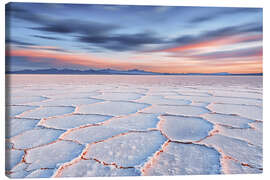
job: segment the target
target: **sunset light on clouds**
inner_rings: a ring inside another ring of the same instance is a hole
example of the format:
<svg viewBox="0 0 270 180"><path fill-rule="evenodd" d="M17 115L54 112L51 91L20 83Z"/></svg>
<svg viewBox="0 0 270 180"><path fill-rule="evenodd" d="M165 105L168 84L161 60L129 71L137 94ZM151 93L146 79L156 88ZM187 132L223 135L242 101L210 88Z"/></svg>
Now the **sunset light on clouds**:
<svg viewBox="0 0 270 180"><path fill-rule="evenodd" d="M138 69L147 71L173 73L214 73L218 72L241 73L262 73L262 8L234 8L212 7L169 7L147 6L93 5L51 4L27 3L9 3L6 7L6 28L9 33L6 34L6 68L12 70L36 69L63 68L84 70L89 69L109 69L123 70Z"/></svg>

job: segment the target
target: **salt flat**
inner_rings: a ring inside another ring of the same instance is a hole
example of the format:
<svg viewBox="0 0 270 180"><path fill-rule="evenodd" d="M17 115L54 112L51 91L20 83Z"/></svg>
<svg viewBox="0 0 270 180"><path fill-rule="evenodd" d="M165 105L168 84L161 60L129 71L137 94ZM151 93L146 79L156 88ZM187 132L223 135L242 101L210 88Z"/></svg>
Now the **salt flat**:
<svg viewBox="0 0 270 180"><path fill-rule="evenodd" d="M7 154L6 167L6 173L9 177L18 178L63 177L165 175L250 173L262 173L262 128L263 124L262 113L262 76L173 76L91 75L7 75L8 85L6 131L6 150Z"/></svg>

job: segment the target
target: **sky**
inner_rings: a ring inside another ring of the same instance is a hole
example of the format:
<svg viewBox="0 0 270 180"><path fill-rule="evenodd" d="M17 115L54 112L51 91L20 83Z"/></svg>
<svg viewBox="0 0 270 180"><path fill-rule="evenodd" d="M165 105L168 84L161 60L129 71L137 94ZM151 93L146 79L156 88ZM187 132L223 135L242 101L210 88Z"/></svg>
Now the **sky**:
<svg viewBox="0 0 270 180"><path fill-rule="evenodd" d="M155 72L178 73L217 73L221 72L236 73L262 73L262 41L263 37L262 26L262 8L201 7L167 6L147 6L67 4L31 3L8 3L6 7L6 69L13 71L28 69L32 70L53 68L62 69L77 69L81 70L94 69L104 69L127 70L136 69Z"/></svg>

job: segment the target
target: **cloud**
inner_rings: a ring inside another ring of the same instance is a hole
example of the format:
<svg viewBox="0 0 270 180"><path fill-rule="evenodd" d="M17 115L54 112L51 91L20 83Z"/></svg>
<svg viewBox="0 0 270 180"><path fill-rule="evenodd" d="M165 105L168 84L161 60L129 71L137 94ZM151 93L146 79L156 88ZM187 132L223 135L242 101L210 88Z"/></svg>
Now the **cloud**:
<svg viewBox="0 0 270 180"><path fill-rule="evenodd" d="M64 34L72 33L87 34L85 35L90 34L95 35L104 34L120 28L120 26L119 25L109 24L105 24L97 22L85 21L73 19L66 19L64 20L60 20L49 22L47 22L47 24L40 27L34 27L30 29L32 29L41 31L46 32L50 32Z"/></svg>
<svg viewBox="0 0 270 180"><path fill-rule="evenodd" d="M16 40L6 39L5 42L7 44L12 44L26 46L36 46L37 44L25 42Z"/></svg>
<svg viewBox="0 0 270 180"><path fill-rule="evenodd" d="M20 4L21 3L8 3L5 8L6 10L6 18L8 18L15 17L15 18L30 22L37 24L45 24L49 22L49 21L53 21L53 19L47 16L41 15L37 13L34 13L30 11L25 9L18 6L16 6Z"/></svg>
<svg viewBox="0 0 270 180"><path fill-rule="evenodd" d="M254 48L249 48L238 50L225 51L221 51L209 53L200 54L193 57L195 57L201 59L208 59L206 60L212 59L216 60L217 59L236 58L249 57L261 57L262 55L262 47L258 47Z"/></svg>
<svg viewBox="0 0 270 180"><path fill-rule="evenodd" d="M210 47L231 44L256 41L261 41L262 39L262 25L260 25L256 23L248 23L250 24L245 24L237 26L231 26L214 30L210 30L202 33L198 35L191 35L181 36L177 38L171 40L171 45L164 47L158 50L154 50L154 52L161 52L159 51L168 52L173 52L180 51L189 50L206 47ZM251 35L248 33L255 33L255 35Z"/></svg>
<svg viewBox="0 0 270 180"><path fill-rule="evenodd" d="M221 17L234 14L247 13L255 13L260 12L263 10L260 8L225 8L225 10L216 12L203 15L199 16L194 18L189 21L191 23L200 23L212 20L217 19Z"/></svg>
<svg viewBox="0 0 270 180"><path fill-rule="evenodd" d="M51 40L62 40L64 39L54 37L46 36L37 35L33 35L33 37L44 39Z"/></svg>
<svg viewBox="0 0 270 180"><path fill-rule="evenodd" d="M16 4L12 3L10 3L6 5L6 14L7 18L14 17L18 19L19 19L30 22L41 26L35 27L30 27L30 29L37 30L43 32L47 32L64 34L73 33L98 35L110 32L120 28L120 26L119 25L111 24L107 24L91 21L86 21L75 19L57 19L53 18L50 16L46 16L42 14L29 11L24 8L16 6L17 2Z"/></svg>
<svg viewBox="0 0 270 180"><path fill-rule="evenodd" d="M81 42L92 44L96 46L111 50L123 51L134 50L139 50L143 45L154 44L162 44L167 42L168 41L164 40L153 33L147 32L142 32L144 33L129 34L125 34L117 35L109 34L101 36L91 36L93 35L87 36L81 36L77 38Z"/></svg>
<svg viewBox="0 0 270 180"><path fill-rule="evenodd" d="M176 57L189 58L195 60L203 60L205 61L223 59L223 60L227 59L246 58L255 57L259 57L261 58L263 53L262 51L262 47L260 46L258 47L247 48L234 50L218 51L206 53L193 54L191 53L175 53L170 55L170 57Z"/></svg>

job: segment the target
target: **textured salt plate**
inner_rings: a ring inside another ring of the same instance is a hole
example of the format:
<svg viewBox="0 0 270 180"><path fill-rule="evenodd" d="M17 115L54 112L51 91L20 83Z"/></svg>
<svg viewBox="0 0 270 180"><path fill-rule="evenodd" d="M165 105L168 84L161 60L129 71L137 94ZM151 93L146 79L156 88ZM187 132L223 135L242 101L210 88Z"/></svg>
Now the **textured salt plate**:
<svg viewBox="0 0 270 180"><path fill-rule="evenodd" d="M57 118L51 118L44 121L40 124L47 127L59 129L63 129L67 130L73 128L74 128L85 125L101 123L113 117L111 116L100 115L90 114L73 114L71 115Z"/></svg>
<svg viewBox="0 0 270 180"><path fill-rule="evenodd" d="M11 178L23 178L29 174L31 173L31 171L29 172L24 170L28 167L29 164L28 164L21 162L15 166L10 170L11 174L6 175Z"/></svg>
<svg viewBox="0 0 270 180"><path fill-rule="evenodd" d="M11 97L7 98L7 104L10 105L23 105L29 103L35 102L39 102L49 99L41 96L32 96L28 97L24 96L23 97L9 96Z"/></svg>
<svg viewBox="0 0 270 180"><path fill-rule="evenodd" d="M46 118L54 116L62 115L67 114L74 112L75 108L76 107L68 107L70 106L65 107L61 106L63 107L42 107L35 109L31 111L26 112L21 115L22 118L33 118L37 119Z"/></svg>
<svg viewBox="0 0 270 180"><path fill-rule="evenodd" d="M103 89L99 89L98 92L107 93L136 93L143 94L147 92L148 92L148 91L147 87L139 87L130 85L127 87L119 86L111 88Z"/></svg>
<svg viewBox="0 0 270 180"><path fill-rule="evenodd" d="M262 100L258 99L249 99L245 98L229 97L218 97L212 96L208 97L200 96L188 96L180 95L178 96L167 96L167 98L174 99L188 100L193 101L203 102L212 103L212 102L219 103L233 104L246 105L262 106Z"/></svg>
<svg viewBox="0 0 270 180"><path fill-rule="evenodd" d="M254 92L253 93L249 92L236 92L228 91L216 90L212 90L211 93L215 96L230 97L230 98L234 97L239 98L239 97L244 98L251 99L249 98L256 99L262 99L262 94Z"/></svg>
<svg viewBox="0 0 270 180"><path fill-rule="evenodd" d="M129 101L138 99L142 97L143 96L144 96L143 94L133 93L117 92L115 92L111 93L107 92L105 93L100 94L102 95L95 96L95 98L107 100L118 101Z"/></svg>
<svg viewBox="0 0 270 180"><path fill-rule="evenodd" d="M222 160L223 166L224 166L222 170L224 172L222 173L229 174L255 174L262 173L262 170L254 168L251 168L247 166L242 166L240 163L235 161L235 160L228 159L224 159Z"/></svg>
<svg viewBox="0 0 270 180"><path fill-rule="evenodd" d="M17 164L21 161L24 154L24 151L11 149L6 149L6 157L5 166L6 170L10 170Z"/></svg>
<svg viewBox="0 0 270 180"><path fill-rule="evenodd" d="M208 92L198 91L190 90L188 91L181 91L177 92L180 94L178 95L187 96L197 96L208 97L213 95Z"/></svg>
<svg viewBox="0 0 270 180"><path fill-rule="evenodd" d="M216 127L218 128L220 134L234 138L240 139L250 143L254 145L262 147L262 138L263 140L262 134L263 136L262 132L258 132L258 131L251 128L241 129L229 128L220 126Z"/></svg>
<svg viewBox="0 0 270 180"><path fill-rule="evenodd" d="M111 164L115 163L119 166L128 167L132 167L143 164L158 150L160 149L162 144L166 141L166 138L161 135L159 131L152 131L150 132L144 132L130 133L112 138L106 141L90 145L88 151L84 157L88 159L91 158L95 158L103 162Z"/></svg>
<svg viewBox="0 0 270 180"><path fill-rule="evenodd" d="M220 174L220 156L218 152L212 148L209 148L205 146L192 144L169 143L163 150L160 154L154 157L151 162L150 166L143 169L143 175L186 175L191 174L189 175L208 174Z"/></svg>
<svg viewBox="0 0 270 180"><path fill-rule="evenodd" d="M19 170L21 171L11 172L13 173L6 175L10 178L25 178L28 174L32 173L24 170Z"/></svg>
<svg viewBox="0 0 270 180"><path fill-rule="evenodd" d="M205 114L201 115L202 117L211 122L215 124L220 124L237 128L248 128L250 127L249 123L254 122L253 120L249 119L234 115L221 114L213 113L208 113L210 114Z"/></svg>
<svg viewBox="0 0 270 180"><path fill-rule="evenodd" d="M29 164L23 163L25 162L21 162L15 166L11 169L11 172L21 171L28 167Z"/></svg>
<svg viewBox="0 0 270 180"><path fill-rule="evenodd" d="M202 114L208 113L211 112L207 109L202 107L194 106L188 106L190 105L182 106L164 105L154 105L152 106L141 111L141 112L148 113L165 114L179 115L188 116L198 116Z"/></svg>
<svg viewBox="0 0 270 180"><path fill-rule="evenodd" d="M263 123L261 122L252 122L254 123L250 123L250 127L251 126L255 129L261 133L263 132Z"/></svg>
<svg viewBox="0 0 270 180"><path fill-rule="evenodd" d="M193 102L189 105L195 106L206 107L210 104L209 103L201 102L192 101Z"/></svg>
<svg viewBox="0 0 270 180"><path fill-rule="evenodd" d="M137 101L135 102L138 102L150 104L155 105L153 104L158 104L175 105L186 105L191 103L191 101L185 100L181 100L169 99L162 97L164 96L160 96L156 95L154 96L150 95L152 96L145 96L140 99Z"/></svg>
<svg viewBox="0 0 270 180"><path fill-rule="evenodd" d="M33 148L42 145L47 144L58 139L58 137L65 131L60 130L48 129L43 129L37 128L39 129L35 129L26 131L23 133L13 137L10 140L10 142L13 143L13 147L17 149L24 149Z"/></svg>
<svg viewBox="0 0 270 180"><path fill-rule="evenodd" d="M202 118L193 117L175 116L165 115L167 116L161 116L162 121L160 122L159 126L162 132L171 140L185 142L197 141L202 139L206 137L213 128L213 125L207 121Z"/></svg>
<svg viewBox="0 0 270 180"><path fill-rule="evenodd" d="M247 118L254 120L262 120L262 108L256 106L240 105L226 104L210 104L208 107L211 111L224 114L234 114Z"/></svg>
<svg viewBox="0 0 270 180"><path fill-rule="evenodd" d="M107 102L103 102L95 104L85 105L79 106L78 111L79 113L88 114L98 114L114 116L118 116L131 114L143 109L149 106L150 105L145 104L132 102L122 101L117 101L111 102L105 101Z"/></svg>
<svg viewBox="0 0 270 180"><path fill-rule="evenodd" d="M34 128L39 121L40 120L35 120L19 118L10 118L8 123L6 123L6 138L9 138L17 135L23 132Z"/></svg>
<svg viewBox="0 0 270 180"><path fill-rule="evenodd" d="M69 161L80 155L84 147L84 146L80 145L76 143L64 141L59 141L45 146L43 146L28 150L27 153L25 157L26 163L31 163L27 168L26 170L28 171L37 169L42 168L56 168L60 166L61 164Z"/></svg>
<svg viewBox="0 0 270 180"><path fill-rule="evenodd" d="M133 114L121 117L113 118L109 121L106 123L106 127L117 128L123 129L128 131L129 130L141 131L150 129L151 128L156 128L157 123L159 122L158 115L156 114L148 114L140 113L136 113L134 114Z"/></svg>
<svg viewBox="0 0 270 180"><path fill-rule="evenodd" d="M52 176L55 170L53 169L38 169L32 172L28 175L24 178L47 178Z"/></svg>
<svg viewBox="0 0 270 180"><path fill-rule="evenodd" d="M30 103L30 105L45 106L74 106L86 104L91 104L99 102L102 102L103 100L96 99L90 98L77 98L75 99L68 98L64 99L52 99L40 102Z"/></svg>
<svg viewBox="0 0 270 180"><path fill-rule="evenodd" d="M101 177L121 176L139 176L140 174L140 172L134 168L122 169L117 168L111 165L106 166L93 160L80 160L80 161L76 163L71 165L64 168L59 176L60 177L98 177L103 176Z"/></svg>
<svg viewBox="0 0 270 180"><path fill-rule="evenodd" d="M6 109L7 114L9 117L13 117L19 115L24 112L30 110L32 110L39 107L37 106L7 106Z"/></svg>
<svg viewBox="0 0 270 180"><path fill-rule="evenodd" d="M248 144L248 142L241 140L221 135L217 134L215 135L207 138L202 141L201 142L201 143L215 148L216 149L221 150L224 154L233 158L242 163L244 163L257 168L262 168L262 148Z"/></svg>
<svg viewBox="0 0 270 180"><path fill-rule="evenodd" d="M61 138L65 140L74 140L82 144L86 144L95 142L99 141L104 140L111 137L119 134L125 132L125 130L117 128L110 128L102 126L89 126L91 127L80 128L76 129L64 134Z"/></svg>
<svg viewBox="0 0 270 180"><path fill-rule="evenodd" d="M52 99L74 99L81 98L79 99L86 98L94 98L96 96L102 94L98 92L84 92L82 93L70 91L63 93L63 89L62 89L58 92L56 92L52 94L48 95L45 96L48 97Z"/></svg>

